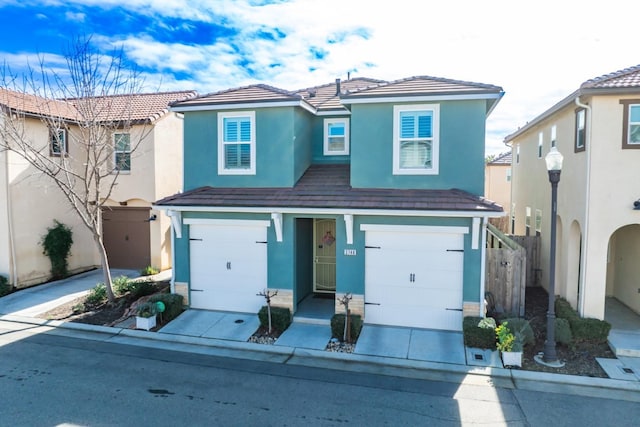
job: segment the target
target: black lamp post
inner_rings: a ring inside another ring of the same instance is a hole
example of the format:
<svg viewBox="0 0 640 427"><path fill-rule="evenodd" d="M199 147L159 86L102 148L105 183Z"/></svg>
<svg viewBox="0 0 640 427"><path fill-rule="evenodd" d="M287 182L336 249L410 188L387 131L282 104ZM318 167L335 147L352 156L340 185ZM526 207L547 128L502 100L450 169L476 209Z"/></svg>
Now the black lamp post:
<svg viewBox="0 0 640 427"><path fill-rule="evenodd" d="M557 213L557 187L560 180L563 158L562 154L553 146L545 158L549 179L551 186L551 216L550 247L549 278L547 324L547 334L542 357L536 356L535 360L541 364L552 367L561 367L565 364L558 360L556 351L555 330L555 275L556 253L556 235Z"/></svg>

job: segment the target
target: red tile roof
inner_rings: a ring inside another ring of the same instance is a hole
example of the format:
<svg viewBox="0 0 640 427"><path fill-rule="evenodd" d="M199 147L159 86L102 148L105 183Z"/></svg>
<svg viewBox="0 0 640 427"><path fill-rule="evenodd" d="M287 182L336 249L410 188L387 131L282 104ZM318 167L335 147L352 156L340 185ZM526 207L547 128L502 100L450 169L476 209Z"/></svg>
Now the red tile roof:
<svg viewBox="0 0 640 427"><path fill-rule="evenodd" d="M295 92L300 95L310 104L320 111L333 110L346 110L340 100L340 95L348 92L375 86L387 82L369 78L355 78L350 80L340 81L340 94L337 89L337 82L299 90Z"/></svg>
<svg viewBox="0 0 640 427"><path fill-rule="evenodd" d="M493 160L488 163L490 165L511 165L512 163L512 152L510 151L497 155Z"/></svg>
<svg viewBox="0 0 640 427"><path fill-rule="evenodd" d="M42 115L59 117L71 121L79 121L89 117L104 121L108 120L142 122L146 121L153 122L168 112L168 105L173 101L190 99L198 94L194 91L181 91L107 96L92 98L83 109L83 99L74 98L57 100L53 100L0 87L0 105L30 115L38 116Z"/></svg>
<svg viewBox="0 0 640 427"><path fill-rule="evenodd" d="M458 189L441 190L390 189L354 188L350 187L350 165L312 165L293 188L240 188L202 187L159 200L154 204L162 206L207 207L229 207L240 208L247 207L276 208L352 209L364 209L464 211L502 212L502 207L483 198Z"/></svg>

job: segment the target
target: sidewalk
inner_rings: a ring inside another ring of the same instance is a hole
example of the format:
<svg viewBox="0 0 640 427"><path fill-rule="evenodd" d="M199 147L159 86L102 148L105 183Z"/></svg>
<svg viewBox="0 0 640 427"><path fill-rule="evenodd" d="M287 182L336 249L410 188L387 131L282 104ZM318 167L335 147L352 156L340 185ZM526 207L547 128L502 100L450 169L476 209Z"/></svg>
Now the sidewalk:
<svg viewBox="0 0 640 427"><path fill-rule="evenodd" d="M544 373L482 366L437 362L359 354L337 353L284 345L267 345L224 339L182 335L176 330L166 333L150 332L125 328L97 326L70 322L56 321L37 318L38 314L81 295L101 280L101 269L74 277L69 285L56 282L17 292L0 299L0 331L7 331L14 340L40 333L181 352L185 352L329 369L441 381L488 385L503 388L563 393L640 402L640 383L629 381ZM113 270L113 276L127 273Z"/></svg>

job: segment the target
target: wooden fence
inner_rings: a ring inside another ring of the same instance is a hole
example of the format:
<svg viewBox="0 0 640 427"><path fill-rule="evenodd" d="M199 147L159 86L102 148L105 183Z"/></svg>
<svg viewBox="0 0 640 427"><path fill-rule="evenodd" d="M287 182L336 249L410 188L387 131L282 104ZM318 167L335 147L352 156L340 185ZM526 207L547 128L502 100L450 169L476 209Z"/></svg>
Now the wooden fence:
<svg viewBox="0 0 640 427"><path fill-rule="evenodd" d="M540 267L540 236L519 236L511 235L508 237L517 243L517 244L525 249L527 258L527 269L526 274L527 278L526 285L527 287L536 286L541 286L540 281L541 270Z"/></svg>
<svg viewBox="0 0 640 427"><path fill-rule="evenodd" d="M506 313L511 313L524 317L525 303L525 289L527 282L527 268L528 262L526 249L504 234L492 225L488 223L487 230L487 239L485 281L485 288L487 302L494 305L497 310L501 310ZM487 308L491 310L492 306Z"/></svg>

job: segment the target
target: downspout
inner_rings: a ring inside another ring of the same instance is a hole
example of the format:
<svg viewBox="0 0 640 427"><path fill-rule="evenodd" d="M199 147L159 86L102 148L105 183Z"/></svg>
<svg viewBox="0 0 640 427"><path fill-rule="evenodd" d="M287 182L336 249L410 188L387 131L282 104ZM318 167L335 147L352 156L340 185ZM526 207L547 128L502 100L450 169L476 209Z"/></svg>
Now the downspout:
<svg viewBox="0 0 640 427"><path fill-rule="evenodd" d="M589 219L590 204L591 158L592 149L591 144L591 107L587 104L581 103L579 93L575 99L575 104L579 107L583 108L587 111L586 118L585 146L587 153L586 181L585 186L586 190L585 197L585 219L582 243L581 241L582 248L580 257L581 273L579 278L578 291L580 296L577 309L581 316L584 316L585 283L587 275L587 265L588 241Z"/></svg>
<svg viewBox="0 0 640 427"><path fill-rule="evenodd" d="M486 310L485 301L485 291L486 285L485 281L486 261L486 249L487 229L487 225L488 219L485 215L482 220L481 235L482 233L481 242L481 261L480 294L480 317L485 317Z"/></svg>
<svg viewBox="0 0 640 427"><path fill-rule="evenodd" d="M4 155L5 159L5 174L6 192L7 204L6 202L7 210L8 236L10 253L9 261L10 267L11 280L13 288L17 288L18 282L17 270L16 255L14 239L13 220L11 200L9 174L9 151L5 151Z"/></svg>

